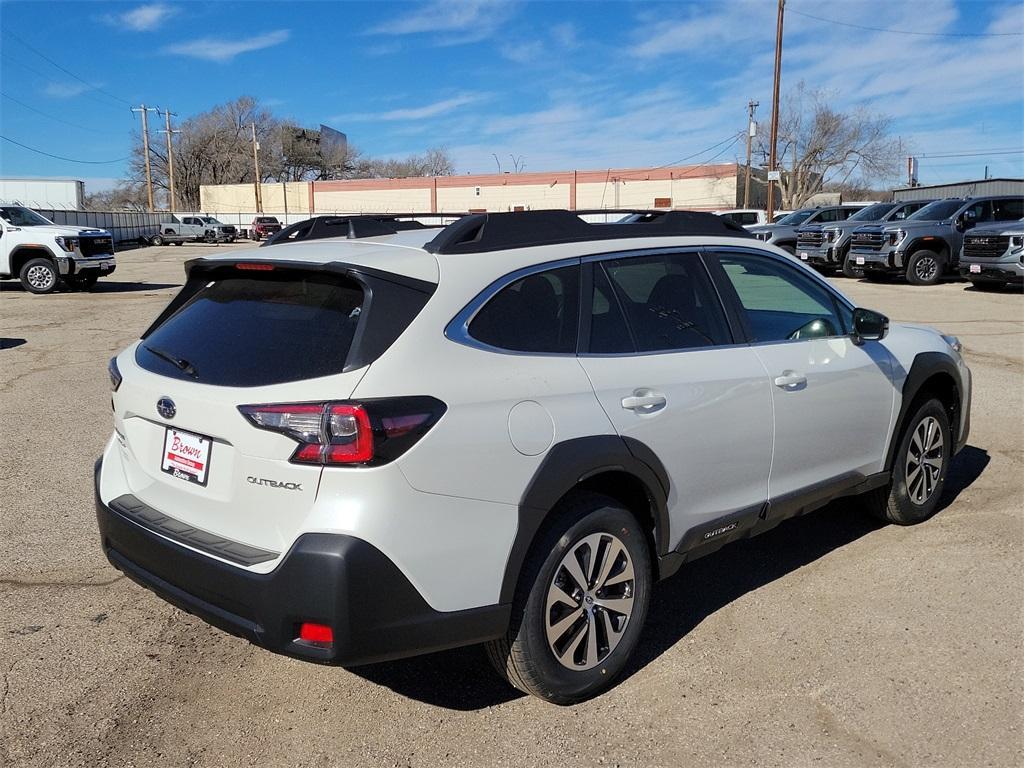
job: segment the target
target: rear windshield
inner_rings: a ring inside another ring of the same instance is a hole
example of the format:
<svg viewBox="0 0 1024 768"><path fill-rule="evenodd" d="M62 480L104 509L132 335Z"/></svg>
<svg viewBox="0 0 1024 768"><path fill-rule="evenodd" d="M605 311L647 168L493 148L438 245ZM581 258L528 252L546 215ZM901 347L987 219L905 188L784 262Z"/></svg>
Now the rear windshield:
<svg viewBox="0 0 1024 768"><path fill-rule="evenodd" d="M279 223L279 221L274 217L259 217L255 220L259 223L264 224Z"/></svg>
<svg viewBox="0 0 1024 768"><path fill-rule="evenodd" d="M361 285L344 276L280 270L272 275L256 275L214 279L199 290L186 304L143 339L135 354L138 365L157 374L208 384L228 386L260 386L332 375L343 372L365 299Z"/></svg>

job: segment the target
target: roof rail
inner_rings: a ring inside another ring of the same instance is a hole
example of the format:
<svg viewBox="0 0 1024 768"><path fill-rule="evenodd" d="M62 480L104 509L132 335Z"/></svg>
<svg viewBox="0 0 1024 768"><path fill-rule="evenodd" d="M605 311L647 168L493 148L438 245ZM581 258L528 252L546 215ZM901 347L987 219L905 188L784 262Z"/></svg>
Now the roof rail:
<svg viewBox="0 0 1024 768"><path fill-rule="evenodd" d="M750 233L738 224L713 214L701 212L622 209L594 209L590 210L545 210L503 213L468 214L446 227L424 246L425 250L439 254L458 254L479 253L505 249L597 240L608 240L660 236L685 236L696 235L752 238ZM588 223L579 216L587 214L625 214L624 220L612 223Z"/></svg>
<svg viewBox="0 0 1024 768"><path fill-rule="evenodd" d="M260 247L292 242L326 238L343 237L355 239L394 234L400 231L447 226L443 223L433 224L424 224L416 219L423 218L452 218L463 214L451 214L411 213L402 214L321 215L295 223L284 228L267 239Z"/></svg>

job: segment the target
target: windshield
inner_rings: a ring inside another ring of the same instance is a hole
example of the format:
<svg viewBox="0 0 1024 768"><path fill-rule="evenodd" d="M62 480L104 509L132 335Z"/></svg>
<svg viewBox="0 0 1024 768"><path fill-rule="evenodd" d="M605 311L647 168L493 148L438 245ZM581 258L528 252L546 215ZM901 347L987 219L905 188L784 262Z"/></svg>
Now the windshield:
<svg viewBox="0 0 1024 768"><path fill-rule="evenodd" d="M23 227L40 226L54 226L52 222L27 208L19 206L4 206L0 208L0 215L6 221L13 226Z"/></svg>
<svg viewBox="0 0 1024 768"><path fill-rule="evenodd" d="M964 200L940 200L929 204L910 216L907 220L940 220L952 217L964 204Z"/></svg>
<svg viewBox="0 0 1024 768"><path fill-rule="evenodd" d="M812 215L815 211L815 209L807 209L793 212L779 220L775 223L782 225L798 225L802 223Z"/></svg>
<svg viewBox="0 0 1024 768"><path fill-rule="evenodd" d="M880 219L895 207L896 203L878 203L866 207L855 213L849 217L848 221L875 221Z"/></svg>

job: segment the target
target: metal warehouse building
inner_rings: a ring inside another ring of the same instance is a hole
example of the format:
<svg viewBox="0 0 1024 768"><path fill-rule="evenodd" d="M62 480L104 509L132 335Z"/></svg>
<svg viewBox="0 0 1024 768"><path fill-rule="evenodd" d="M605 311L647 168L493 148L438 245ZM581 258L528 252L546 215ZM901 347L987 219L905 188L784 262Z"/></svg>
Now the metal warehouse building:
<svg viewBox="0 0 1024 768"><path fill-rule="evenodd" d="M900 188L893 191L894 200L903 201L952 197L970 197L988 195L1024 195L1024 179L995 178L944 184Z"/></svg>
<svg viewBox="0 0 1024 768"><path fill-rule="evenodd" d="M609 169L407 178L268 183L261 186L264 212L297 218L319 213L398 212L419 213L472 212L550 209L648 208L706 210L735 208L742 203L745 165L725 164L667 167L648 169ZM254 184L204 185L201 189L201 209L227 222L249 223L256 210ZM764 170L752 169L751 202L754 207L765 206L766 182Z"/></svg>

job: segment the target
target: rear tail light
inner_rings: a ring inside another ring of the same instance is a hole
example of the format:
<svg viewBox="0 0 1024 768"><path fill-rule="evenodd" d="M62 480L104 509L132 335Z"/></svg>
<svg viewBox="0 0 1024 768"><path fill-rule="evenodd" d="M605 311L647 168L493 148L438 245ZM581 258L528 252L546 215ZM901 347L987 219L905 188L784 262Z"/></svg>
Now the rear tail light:
<svg viewBox="0 0 1024 768"><path fill-rule="evenodd" d="M431 397L417 396L350 402L244 405L238 409L255 427L281 433L299 444L289 459L292 463L326 465L378 465L392 461L414 445L441 417L446 409L444 403Z"/></svg>
<svg viewBox="0 0 1024 768"><path fill-rule="evenodd" d="M299 634L299 640L315 645L326 646L333 644L333 629L329 626L312 622L304 622L300 625Z"/></svg>
<svg viewBox="0 0 1024 768"><path fill-rule="evenodd" d="M116 357L110 359L108 366L108 372L110 380L111 390L112 392L116 392L121 384L122 378L116 361Z"/></svg>

